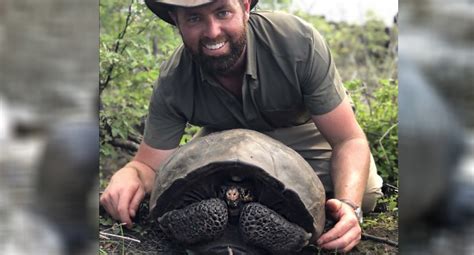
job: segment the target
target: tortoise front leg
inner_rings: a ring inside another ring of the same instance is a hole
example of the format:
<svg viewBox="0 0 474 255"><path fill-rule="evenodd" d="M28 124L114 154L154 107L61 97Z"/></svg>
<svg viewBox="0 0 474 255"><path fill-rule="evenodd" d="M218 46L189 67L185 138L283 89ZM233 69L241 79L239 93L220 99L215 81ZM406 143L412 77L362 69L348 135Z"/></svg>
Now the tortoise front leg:
<svg viewBox="0 0 474 255"><path fill-rule="evenodd" d="M290 254L299 251L305 246L307 245L312 235L299 226L288 221L284 218L274 211L263 205L258 203L248 203L243 207L240 217L240 230L243 238L246 242L255 246L263 248L269 251L273 254Z"/></svg>
<svg viewBox="0 0 474 255"><path fill-rule="evenodd" d="M168 238L172 239L184 244L189 245L195 244L199 242L212 240L221 235L225 229L228 221L228 213L226 203L220 199L210 199L191 204L184 208L167 212L163 216L158 218L159 225Z"/></svg>

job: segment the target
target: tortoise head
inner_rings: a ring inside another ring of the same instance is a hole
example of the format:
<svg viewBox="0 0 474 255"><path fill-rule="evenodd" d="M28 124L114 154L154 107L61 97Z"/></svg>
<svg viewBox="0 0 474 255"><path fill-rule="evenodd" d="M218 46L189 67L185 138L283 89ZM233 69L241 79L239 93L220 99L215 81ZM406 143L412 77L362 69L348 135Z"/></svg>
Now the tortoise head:
<svg viewBox="0 0 474 255"><path fill-rule="evenodd" d="M225 197L224 195L225 200L229 207L238 207L239 204L241 200L240 197L241 195L239 191L239 188L235 186L229 186L231 187L227 187L225 193Z"/></svg>
<svg viewBox="0 0 474 255"><path fill-rule="evenodd" d="M230 184L232 185L228 185L222 186L222 196L221 196L226 202L228 206L232 209L240 207L243 203L251 202L253 200L253 196L251 195L251 191L247 188L242 186L234 185Z"/></svg>

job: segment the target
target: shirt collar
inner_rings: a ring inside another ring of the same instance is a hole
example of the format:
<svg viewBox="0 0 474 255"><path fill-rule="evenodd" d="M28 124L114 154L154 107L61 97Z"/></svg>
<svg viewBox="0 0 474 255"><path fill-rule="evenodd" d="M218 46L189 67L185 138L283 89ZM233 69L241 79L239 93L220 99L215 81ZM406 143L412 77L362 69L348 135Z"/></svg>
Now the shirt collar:
<svg viewBox="0 0 474 255"><path fill-rule="evenodd" d="M256 44L254 34L250 23L251 22L247 23L247 32L246 30L247 36L247 56L246 71L246 75L247 75L254 79L257 79L257 67Z"/></svg>

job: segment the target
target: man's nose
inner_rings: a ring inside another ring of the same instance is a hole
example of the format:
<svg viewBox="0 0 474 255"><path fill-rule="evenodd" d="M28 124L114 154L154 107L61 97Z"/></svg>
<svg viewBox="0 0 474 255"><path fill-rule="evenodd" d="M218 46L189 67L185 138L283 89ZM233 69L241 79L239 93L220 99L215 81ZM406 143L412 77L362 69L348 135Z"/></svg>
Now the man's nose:
<svg viewBox="0 0 474 255"><path fill-rule="evenodd" d="M217 37L221 35L221 26L220 22L219 22L213 18L209 18L207 24L207 26L205 32L205 36L211 39L216 39Z"/></svg>

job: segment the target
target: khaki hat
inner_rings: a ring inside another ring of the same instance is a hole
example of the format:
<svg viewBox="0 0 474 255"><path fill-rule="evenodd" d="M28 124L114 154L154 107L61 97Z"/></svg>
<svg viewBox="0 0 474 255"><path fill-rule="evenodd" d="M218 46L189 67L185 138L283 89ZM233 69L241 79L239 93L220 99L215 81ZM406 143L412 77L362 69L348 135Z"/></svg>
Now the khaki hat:
<svg viewBox="0 0 474 255"><path fill-rule="evenodd" d="M168 13L170 6L191 7L195 7L207 4L212 2L215 0L144 0L149 9L154 13L160 18L170 24L175 25L174 21L171 18ZM251 0L251 5L250 10L257 4L258 0Z"/></svg>

